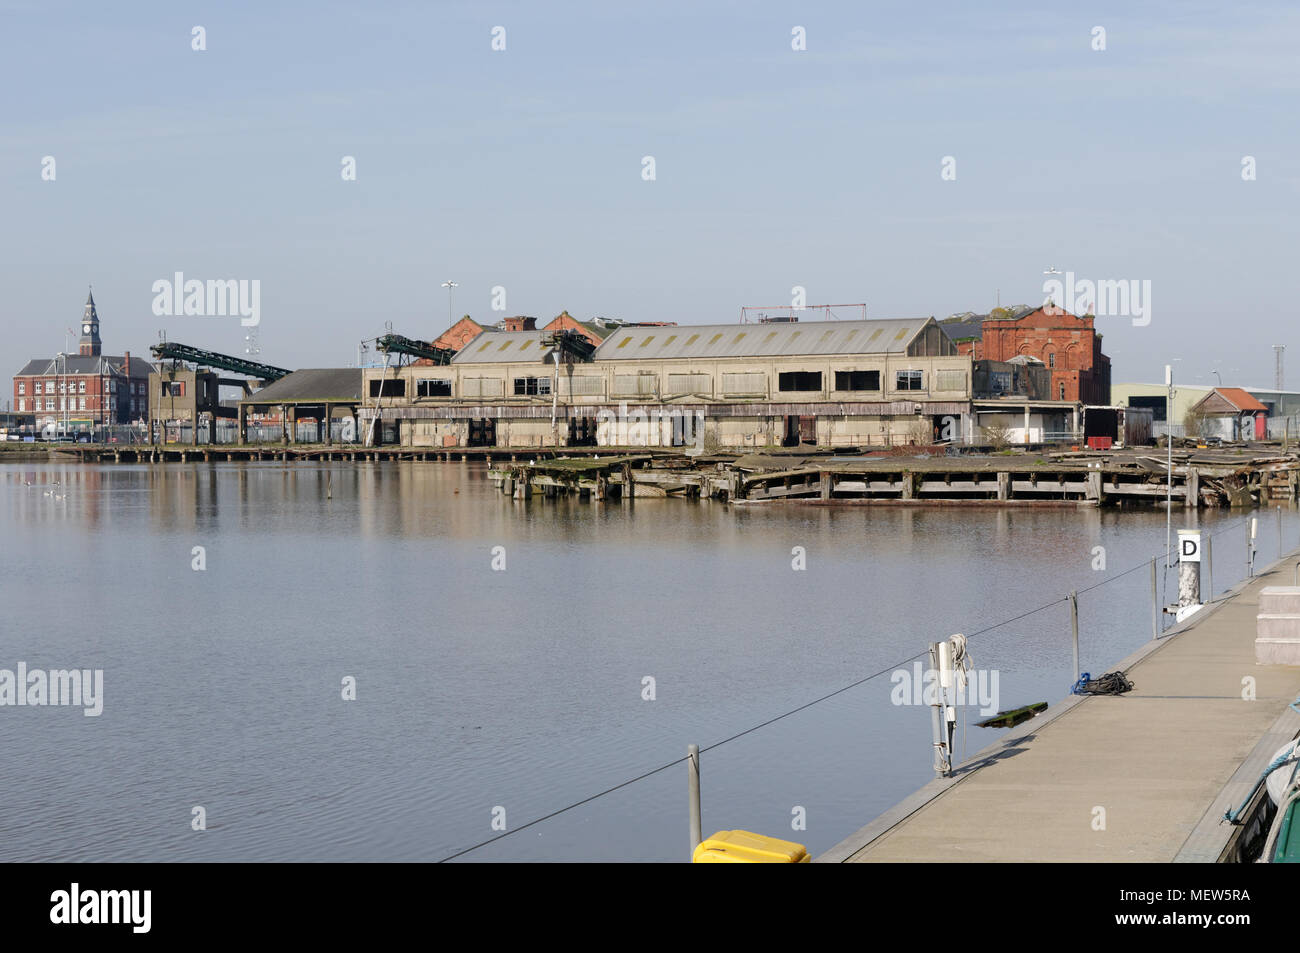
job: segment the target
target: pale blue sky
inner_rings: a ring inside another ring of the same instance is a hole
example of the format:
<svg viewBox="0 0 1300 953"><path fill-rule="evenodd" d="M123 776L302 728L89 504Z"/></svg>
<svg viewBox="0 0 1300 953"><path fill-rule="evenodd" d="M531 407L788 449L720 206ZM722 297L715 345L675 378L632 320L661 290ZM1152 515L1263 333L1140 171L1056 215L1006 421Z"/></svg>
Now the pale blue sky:
<svg viewBox="0 0 1300 953"><path fill-rule="evenodd" d="M741 305L789 302L792 285L806 286L809 304L866 301L870 317L897 317L989 309L996 301L1037 303L1049 265L1089 279L1151 279L1152 324L1099 318L1116 380L1157 379L1173 357L1184 380L1272 385L1272 344L1292 344L1290 386L1300 390L1300 358L1289 281L1297 245L1300 8L1281 3L676 3L74 4L0 1L0 82L5 90L0 139L3 374L61 348L93 281L107 351L144 353L162 328L171 339L237 353L244 347L238 318L153 316L151 284L172 274L262 281L261 358L291 367L342 365L388 321L405 335L429 338L447 326L446 278L459 281L455 310L491 322L490 288L507 288L507 314L603 316L696 323L738 320ZM1241 181L1242 156L1257 158L1258 181ZM356 156L357 182L340 179L342 156ZM793 26L806 27L808 51L791 51ZM506 27L507 50L490 50L492 26ZM206 27L207 51L191 50L193 25ZM655 156L657 181L641 180L642 156ZM41 181L44 155L56 157L57 180ZM1091 50L1093 26L1106 27L1106 51ZM956 181L939 177L945 155L957 159Z"/></svg>

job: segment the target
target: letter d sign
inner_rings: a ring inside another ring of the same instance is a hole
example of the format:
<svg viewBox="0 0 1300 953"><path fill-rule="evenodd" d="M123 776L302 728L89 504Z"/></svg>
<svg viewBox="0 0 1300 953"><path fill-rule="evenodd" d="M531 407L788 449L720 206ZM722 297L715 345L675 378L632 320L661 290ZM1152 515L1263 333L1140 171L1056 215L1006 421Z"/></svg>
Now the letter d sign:
<svg viewBox="0 0 1300 953"><path fill-rule="evenodd" d="M1178 530L1179 548L1179 562L1201 562L1201 534L1199 530Z"/></svg>

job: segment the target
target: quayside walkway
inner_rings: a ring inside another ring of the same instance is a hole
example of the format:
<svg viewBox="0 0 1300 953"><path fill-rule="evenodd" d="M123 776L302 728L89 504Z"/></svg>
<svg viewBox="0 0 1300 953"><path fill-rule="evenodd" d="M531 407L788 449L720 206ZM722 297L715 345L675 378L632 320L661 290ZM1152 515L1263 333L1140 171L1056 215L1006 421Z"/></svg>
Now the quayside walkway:
<svg viewBox="0 0 1300 953"><path fill-rule="evenodd" d="M1296 552L1235 587L1193 616L1112 668L1127 670L1135 689L1122 696L1072 696L1012 730L957 769L954 778L936 779L823 855L816 862L1088 861L1103 862L1215 862L1225 855L1240 828L1219 822L1225 810L1240 805L1276 750L1300 732L1300 715L1287 707L1300 693L1300 666L1263 666L1255 662L1256 613L1260 589L1272 585L1292 585ZM1246 677L1254 677L1254 701L1242 698Z"/></svg>

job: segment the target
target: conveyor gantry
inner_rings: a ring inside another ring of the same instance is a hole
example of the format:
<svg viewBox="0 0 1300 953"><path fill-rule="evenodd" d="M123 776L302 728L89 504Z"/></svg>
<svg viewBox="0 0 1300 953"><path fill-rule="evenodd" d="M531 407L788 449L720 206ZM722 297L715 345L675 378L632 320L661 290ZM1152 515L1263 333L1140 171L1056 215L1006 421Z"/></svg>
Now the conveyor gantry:
<svg viewBox="0 0 1300 953"><path fill-rule="evenodd" d="M164 341L150 347L152 353L158 360L173 360L186 361L198 365L225 370L272 382L288 375L292 371L281 368L189 346L174 342Z"/></svg>
<svg viewBox="0 0 1300 953"><path fill-rule="evenodd" d="M401 335L390 333L376 338L376 348L382 352L403 354L429 360L438 365L444 365L449 363L456 352L450 349L438 347L422 342L407 338Z"/></svg>

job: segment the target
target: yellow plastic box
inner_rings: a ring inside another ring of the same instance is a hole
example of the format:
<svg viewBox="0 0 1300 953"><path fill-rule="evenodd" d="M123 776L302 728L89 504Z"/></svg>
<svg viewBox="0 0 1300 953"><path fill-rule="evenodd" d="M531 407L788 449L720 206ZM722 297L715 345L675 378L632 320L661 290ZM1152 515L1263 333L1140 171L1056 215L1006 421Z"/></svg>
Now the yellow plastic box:
<svg viewBox="0 0 1300 953"><path fill-rule="evenodd" d="M737 830L719 832L701 842L694 852L693 863L809 863L811 859L804 845L746 831Z"/></svg>

